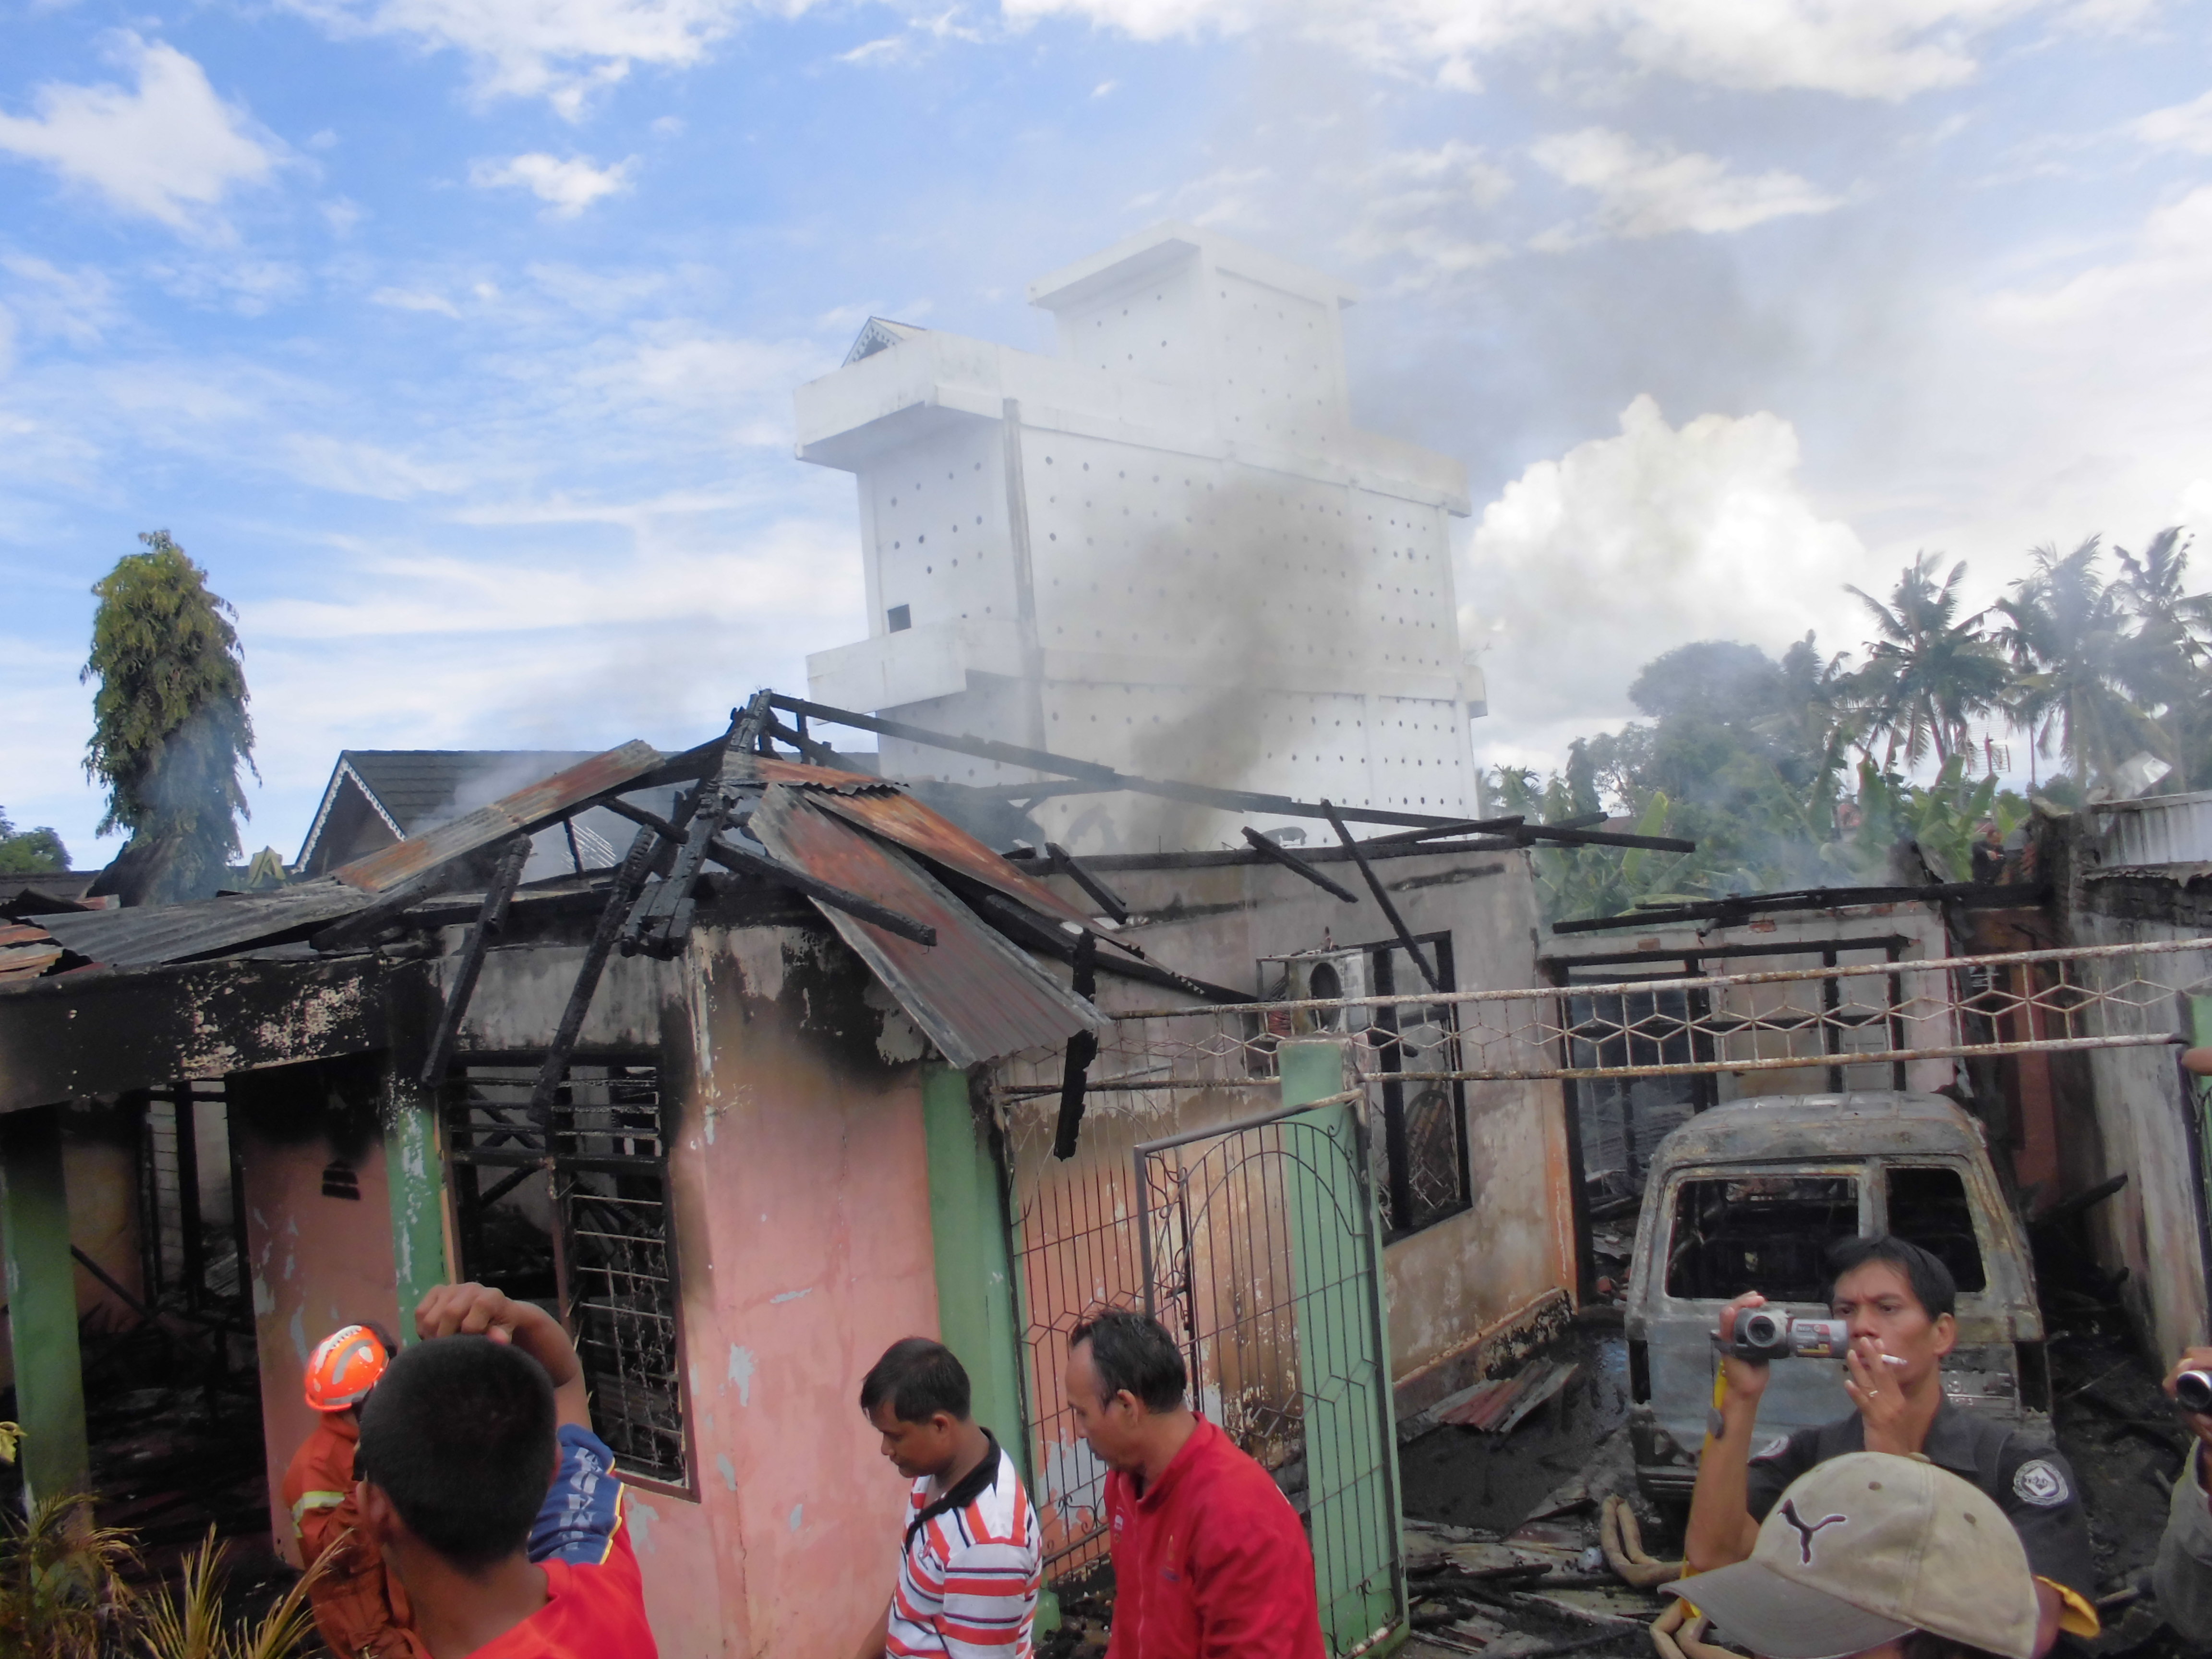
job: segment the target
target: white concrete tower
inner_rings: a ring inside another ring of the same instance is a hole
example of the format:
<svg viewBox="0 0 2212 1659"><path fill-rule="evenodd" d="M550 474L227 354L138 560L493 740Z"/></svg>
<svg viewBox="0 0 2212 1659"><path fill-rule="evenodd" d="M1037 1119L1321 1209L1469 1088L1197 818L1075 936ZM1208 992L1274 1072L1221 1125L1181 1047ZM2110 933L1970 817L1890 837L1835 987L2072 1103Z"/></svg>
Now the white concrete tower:
<svg viewBox="0 0 2212 1659"><path fill-rule="evenodd" d="M1029 298L1056 316L1057 358L877 319L864 329L842 368L797 392L798 455L856 475L871 636L808 659L813 697L950 732L989 736L1160 777L1418 811L1472 813L1476 800L1467 720L1484 712L1482 684L1458 643L1447 516L1469 513L1464 470L1454 460L1350 425L1340 310L1354 297L1344 285L1208 231L1167 223L1030 284ZM1079 851L1217 846L1252 819L1120 795L1048 798L1032 810L1047 831ZM884 738L887 774L1009 786L1036 775Z"/></svg>

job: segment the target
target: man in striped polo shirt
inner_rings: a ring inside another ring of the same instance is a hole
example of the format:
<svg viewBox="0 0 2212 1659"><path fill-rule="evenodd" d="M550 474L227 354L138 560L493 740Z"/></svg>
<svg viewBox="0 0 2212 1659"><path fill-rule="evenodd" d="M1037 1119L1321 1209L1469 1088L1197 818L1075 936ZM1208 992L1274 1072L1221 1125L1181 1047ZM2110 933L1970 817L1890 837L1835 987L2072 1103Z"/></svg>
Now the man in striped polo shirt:
<svg viewBox="0 0 2212 1659"><path fill-rule="evenodd" d="M1036 1516L1011 1457L970 1414L971 1383L958 1359L939 1342L916 1337L893 1343L864 1379L859 1404L881 1437L883 1453L911 1484L898 1583L884 1620L862 1645L857 1659L945 1656L951 1659L1032 1659L1031 1626L1042 1583L1042 1558Z"/></svg>

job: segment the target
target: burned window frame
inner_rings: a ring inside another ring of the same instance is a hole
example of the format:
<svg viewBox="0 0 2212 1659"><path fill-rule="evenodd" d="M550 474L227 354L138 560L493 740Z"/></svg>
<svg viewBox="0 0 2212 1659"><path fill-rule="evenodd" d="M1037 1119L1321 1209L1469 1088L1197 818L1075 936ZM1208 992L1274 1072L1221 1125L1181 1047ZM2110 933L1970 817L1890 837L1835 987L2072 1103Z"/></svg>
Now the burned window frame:
<svg viewBox="0 0 2212 1659"><path fill-rule="evenodd" d="M534 1173L544 1175L555 1220L551 1238L556 1316L577 1346L590 1393L592 1430L611 1446L625 1482L694 1501L700 1496L695 1419L690 1392L673 1183L669 1171L670 1114L659 1056L651 1050L578 1054L555 1096L550 1124L530 1120L526 1102L543 1055L531 1053L472 1056L455 1064L440 1096L439 1114L450 1174L448 1201L461 1276L474 1277L483 1253L479 1213L487 1193L494 1200ZM665 1458L644 1467L627 1423L607 1413L611 1384L623 1376L619 1359L613 1369L594 1363L590 1303L577 1293L579 1274L620 1270L579 1262L576 1188L562 1177L586 1172L652 1182L659 1208L665 1309L646 1316L667 1319L672 1352L661 1401L675 1418L673 1435L681 1469L672 1475ZM598 1085L611 1097L617 1082L650 1087L651 1123L604 1122L578 1129L574 1115L578 1107L605 1112L646 1103L608 1098L576 1102L574 1085ZM471 1117L472 1109L489 1104L501 1109L496 1129ZM471 1087L489 1083L500 1091L497 1099L471 1098ZM628 1143L628 1151L593 1147L594 1143ZM479 1171L497 1171L487 1188Z"/></svg>
<svg viewBox="0 0 2212 1659"><path fill-rule="evenodd" d="M1863 1158L1775 1164L1754 1163L1689 1166L1669 1172L1662 1193L1655 1268L1658 1295L1672 1305L1700 1305L1729 1298L1675 1291L1675 1263L1681 1202L1686 1189L1693 1184L1758 1180L1840 1179L1853 1184L1855 1202L1854 1235L1863 1235L1873 1224L1873 1189L1876 1172ZM1782 1305L1826 1306L1820 1297L1782 1298Z"/></svg>
<svg viewBox="0 0 2212 1659"><path fill-rule="evenodd" d="M1403 1008L1382 1000L1372 1009L1371 1020L1378 1042L1378 1059L1387 1079L1381 1085L1382 1204L1385 1245L1407 1239L1474 1208L1463 1080L1453 1077L1442 1081L1447 1094L1446 1113L1455 1143L1456 1197L1449 1202L1415 1212L1413 1190L1413 1156L1407 1085L1389 1076L1402 1071L1402 1051L1398 1042ZM1406 947L1393 939L1365 946L1372 994L1382 1000L1400 994L1398 968ZM1442 932L1416 936L1415 941L1428 955L1437 975L1437 990L1449 994L1457 989L1450 933ZM1456 1054L1457 1005L1442 1002L1448 1057ZM1423 988L1415 969L1404 994L1418 994ZM1411 1212L1416 1217L1409 1224L1401 1220Z"/></svg>
<svg viewBox="0 0 2212 1659"><path fill-rule="evenodd" d="M1956 1294L1962 1298L1984 1297L1993 1291L1991 1263L1996 1253L1984 1224L1984 1206L1977 1202L1977 1184L1973 1170L1963 1161L1906 1155L1881 1159L1879 1164L1880 1210L1873 1224L1880 1231L1931 1249L1911 1233L1898 1232L1892 1200L1893 1178L1900 1174L1941 1172L1950 1176L1958 1182L1966 1218L1972 1237L1981 1283L1969 1286L1951 1261L1944 1261L1957 1282Z"/></svg>

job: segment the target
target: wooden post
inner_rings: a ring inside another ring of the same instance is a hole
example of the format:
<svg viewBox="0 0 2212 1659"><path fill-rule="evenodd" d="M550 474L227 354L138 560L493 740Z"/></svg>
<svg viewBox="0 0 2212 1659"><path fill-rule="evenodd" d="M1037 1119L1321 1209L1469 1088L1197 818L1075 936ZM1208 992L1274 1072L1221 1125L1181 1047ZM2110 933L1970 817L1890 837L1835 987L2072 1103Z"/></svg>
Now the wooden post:
<svg viewBox="0 0 2212 1659"><path fill-rule="evenodd" d="M25 1433L21 1455L27 1503L86 1490L89 1482L88 1452L79 1348L75 1269L71 1257L62 1149L62 1106L21 1109L0 1117L0 1248L4 1248L10 1334L21 1426Z"/></svg>

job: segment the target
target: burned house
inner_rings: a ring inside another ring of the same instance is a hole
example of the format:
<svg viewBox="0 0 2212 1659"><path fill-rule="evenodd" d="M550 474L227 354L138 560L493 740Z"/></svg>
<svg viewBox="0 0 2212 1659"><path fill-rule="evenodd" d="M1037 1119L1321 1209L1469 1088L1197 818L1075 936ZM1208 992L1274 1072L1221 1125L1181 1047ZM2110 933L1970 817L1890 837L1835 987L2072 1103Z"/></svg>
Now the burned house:
<svg viewBox="0 0 2212 1659"><path fill-rule="evenodd" d="M55 959L0 992L0 1183L32 1490L83 1479L76 1305L61 1216L80 1206L66 1148L87 1111L137 1115L222 1135L222 1188L191 1182L201 1237L232 1232L270 1485L310 1425L298 1382L307 1347L337 1324L368 1316L395 1327L426 1287L477 1276L554 1309L580 1339L598 1425L629 1478L654 1626L671 1655L848 1651L891 1571L896 1493L853 1405L860 1374L890 1340L934 1330L968 1360L981 1417L1022 1451L1053 1534L1056 1578L1095 1559L1097 1474L1058 1397L1066 1328L1097 1303L1155 1304L1188 1340L1202 1397L1264 1455L1311 1521L1341 1652L1403 1611L1389 1426L1394 1398L1414 1410L1567 1305L1574 1272L1558 1083L1455 1076L1449 1000L1530 981L1537 917L1521 830L1152 781L1036 750L1020 762L1074 791L1181 792L1215 809L1332 818L1340 845L1296 853L1255 835L1244 850L1078 861L1053 846L994 851L896 783L834 765L807 720L883 721L763 693L718 739L678 756L627 744L278 889L183 905L40 915ZM586 811L632 831L618 858L531 873ZM1347 1069L1355 1036L1388 1061L1364 1082ZM141 1303L151 1295L124 1251L114 1279Z"/></svg>

